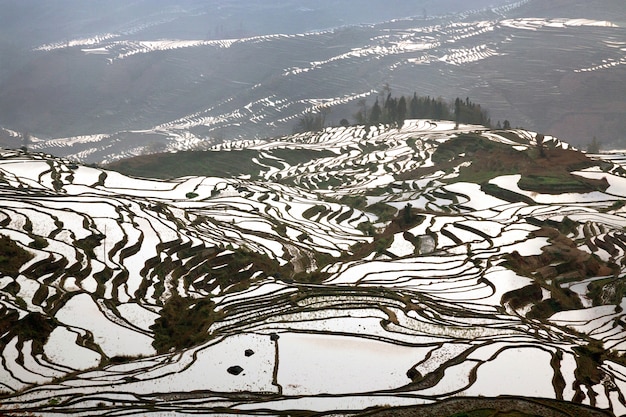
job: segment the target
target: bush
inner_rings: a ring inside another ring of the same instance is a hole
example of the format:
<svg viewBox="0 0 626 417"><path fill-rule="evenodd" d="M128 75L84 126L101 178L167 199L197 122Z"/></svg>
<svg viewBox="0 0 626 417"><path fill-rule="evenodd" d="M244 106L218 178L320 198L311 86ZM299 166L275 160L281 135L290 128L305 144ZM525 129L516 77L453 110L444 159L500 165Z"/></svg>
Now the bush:
<svg viewBox="0 0 626 417"><path fill-rule="evenodd" d="M42 249L46 248L49 244L47 240L42 237L38 236L34 236L33 240L29 245L29 247L36 249Z"/></svg>

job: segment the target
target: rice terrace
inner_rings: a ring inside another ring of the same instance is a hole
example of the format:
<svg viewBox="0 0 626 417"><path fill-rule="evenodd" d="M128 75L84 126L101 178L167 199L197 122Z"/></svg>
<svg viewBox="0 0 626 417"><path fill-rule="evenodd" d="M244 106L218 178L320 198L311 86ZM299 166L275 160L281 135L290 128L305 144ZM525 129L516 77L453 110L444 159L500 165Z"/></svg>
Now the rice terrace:
<svg viewBox="0 0 626 417"><path fill-rule="evenodd" d="M460 398L477 409L492 409L498 401L506 401L522 415L587 415L617 415L625 413L626 370L623 303L625 170L623 157L584 154L549 136L538 146L536 133L522 130L496 130L444 121L408 120L400 127L390 125L337 127L264 141L230 142L200 153L202 157L232 159L236 176L190 174L173 179L148 180L37 153L4 150L0 164L2 196L2 262L2 410L13 415L149 415L325 413L342 409L347 416L364 410L419 405L444 407L434 415L453 415ZM111 166L121 171L156 172L172 154L136 158ZM178 159L182 169L197 169L192 151ZM550 187L555 178L562 179L554 193Z"/></svg>
<svg viewBox="0 0 626 417"><path fill-rule="evenodd" d="M0 1L0 417L361 416L384 417L626 417L626 105L626 15L623 0L359 0L359 7L347 0L83 1Z"/></svg>

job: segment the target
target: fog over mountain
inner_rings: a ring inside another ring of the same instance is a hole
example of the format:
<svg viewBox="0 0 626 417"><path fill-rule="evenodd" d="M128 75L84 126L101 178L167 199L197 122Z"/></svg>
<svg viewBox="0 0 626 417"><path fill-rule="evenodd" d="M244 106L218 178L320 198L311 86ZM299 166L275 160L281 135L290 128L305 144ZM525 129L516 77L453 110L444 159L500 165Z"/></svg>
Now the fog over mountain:
<svg viewBox="0 0 626 417"><path fill-rule="evenodd" d="M0 127L0 144L11 147L22 146L25 132L32 138L28 147L88 162L102 162L153 151L185 149L232 139L273 137L291 132L302 115L329 107L328 123L336 124L344 117L353 123L359 100L366 99L370 106L383 88L388 87L395 95L415 93L452 100L468 96L488 109L493 122L509 120L511 124L552 134L582 147L595 136L606 146L624 145L624 64L626 60L626 12L620 0L572 1L424 1L270 1L133 1L84 2L79 0L47 2L33 1L0 1Z"/></svg>

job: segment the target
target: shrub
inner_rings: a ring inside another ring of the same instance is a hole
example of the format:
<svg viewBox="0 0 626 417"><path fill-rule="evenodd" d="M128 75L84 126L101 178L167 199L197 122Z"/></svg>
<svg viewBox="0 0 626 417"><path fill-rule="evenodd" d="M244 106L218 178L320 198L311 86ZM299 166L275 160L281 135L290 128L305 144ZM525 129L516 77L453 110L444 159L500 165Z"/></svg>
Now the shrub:
<svg viewBox="0 0 626 417"><path fill-rule="evenodd" d="M36 235L31 243L29 243L29 247L37 249L42 249L46 248L49 244L47 240L42 237Z"/></svg>

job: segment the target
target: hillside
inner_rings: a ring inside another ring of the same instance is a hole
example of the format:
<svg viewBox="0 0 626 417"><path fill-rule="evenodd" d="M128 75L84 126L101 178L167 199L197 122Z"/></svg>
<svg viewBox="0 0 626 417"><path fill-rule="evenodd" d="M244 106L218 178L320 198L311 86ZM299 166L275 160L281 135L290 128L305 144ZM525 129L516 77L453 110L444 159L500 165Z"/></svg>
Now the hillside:
<svg viewBox="0 0 626 417"><path fill-rule="evenodd" d="M89 163L105 163L147 153L196 149L235 139L265 138L289 134L302 116L330 109L327 125L337 125L344 118L352 122L362 99L371 106L386 85L397 96L411 94L451 99L468 97L490 110L493 123L509 119L511 125L566 138L581 149L595 137L607 147L624 147L626 78L626 11L622 0L574 0L546 2L542 0L412 0L379 2L362 0L358 8L349 0L319 0L305 8L296 0L273 0L283 7L269 7L254 0L230 0L218 8L211 3L188 0L176 3L138 1L132 3L110 0L105 10L74 0L45 3L34 1L16 3L4 0L0 22L0 68L0 146L15 148L22 146L21 134L30 133L29 149Z"/></svg>
<svg viewBox="0 0 626 417"><path fill-rule="evenodd" d="M518 410L516 415L603 416L626 414L626 384L624 288L626 172L623 157L604 155L590 157L547 135L539 148L535 133L521 130L500 131L442 121L409 120L399 129L386 126L332 128L269 140L230 142L203 152L155 155L117 163L116 170L160 179L139 178L38 153L4 150L0 162L1 203L0 208L0 333L2 412L18 415L93 415L270 414L358 414L370 408L379 415L395 414L448 416L473 410Z"/></svg>

